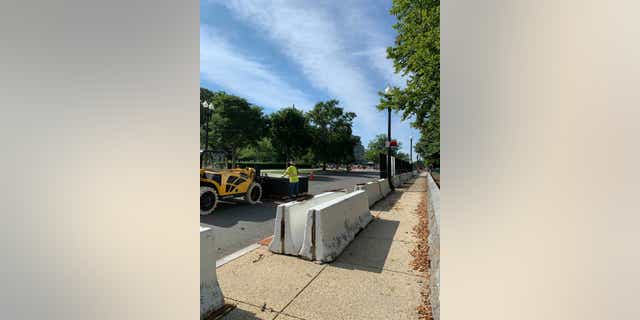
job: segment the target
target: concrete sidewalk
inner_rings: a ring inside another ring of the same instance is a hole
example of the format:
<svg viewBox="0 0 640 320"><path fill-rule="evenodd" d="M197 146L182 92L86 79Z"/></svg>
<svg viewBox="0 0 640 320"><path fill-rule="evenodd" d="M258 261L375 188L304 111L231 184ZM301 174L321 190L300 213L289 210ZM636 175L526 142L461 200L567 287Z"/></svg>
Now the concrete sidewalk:
<svg viewBox="0 0 640 320"><path fill-rule="evenodd" d="M419 220L415 212L420 200L426 197L426 178L422 176L408 182L372 207L373 220L332 264L318 264L295 257L273 254L263 246L217 269L218 280L227 303L238 305L235 309L223 317L223 319L333 320L338 319L418 319L416 308L421 302L420 290L428 280L421 274L413 270L409 265L413 258L408 252L414 248L416 239L412 230Z"/></svg>

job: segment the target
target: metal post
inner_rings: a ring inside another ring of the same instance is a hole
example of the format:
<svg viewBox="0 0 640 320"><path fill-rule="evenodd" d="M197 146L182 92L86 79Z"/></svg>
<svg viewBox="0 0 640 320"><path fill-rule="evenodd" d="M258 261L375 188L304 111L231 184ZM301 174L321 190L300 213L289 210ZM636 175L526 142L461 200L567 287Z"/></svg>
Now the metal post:
<svg viewBox="0 0 640 320"><path fill-rule="evenodd" d="M391 143L390 145L391 139L391 109L392 108L388 107L388 132L387 139L389 143L387 153L387 177L391 190L395 189L392 182L391 169Z"/></svg>
<svg viewBox="0 0 640 320"><path fill-rule="evenodd" d="M412 149L412 136L410 139L410 171L413 171L413 166Z"/></svg>

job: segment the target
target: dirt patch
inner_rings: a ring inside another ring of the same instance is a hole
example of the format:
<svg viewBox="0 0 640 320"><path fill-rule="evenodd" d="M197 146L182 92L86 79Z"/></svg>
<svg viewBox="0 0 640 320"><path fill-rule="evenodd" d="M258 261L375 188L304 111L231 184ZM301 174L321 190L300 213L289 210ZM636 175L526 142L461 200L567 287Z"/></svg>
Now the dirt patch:
<svg viewBox="0 0 640 320"><path fill-rule="evenodd" d="M269 246L272 240L273 236L269 236L269 237L263 239L259 241L258 240L258 244L265 246Z"/></svg>
<svg viewBox="0 0 640 320"><path fill-rule="evenodd" d="M417 243L410 253L414 258L410 264L413 269L422 273L425 279L429 279L429 269L430 265L428 241L429 232L427 206L427 200L425 196L421 200L415 212L419 217L419 222L413 229L414 234L418 239ZM430 289L429 289L428 280L422 283L421 296L421 305L417 307L420 320L432 320L433 318L430 300Z"/></svg>

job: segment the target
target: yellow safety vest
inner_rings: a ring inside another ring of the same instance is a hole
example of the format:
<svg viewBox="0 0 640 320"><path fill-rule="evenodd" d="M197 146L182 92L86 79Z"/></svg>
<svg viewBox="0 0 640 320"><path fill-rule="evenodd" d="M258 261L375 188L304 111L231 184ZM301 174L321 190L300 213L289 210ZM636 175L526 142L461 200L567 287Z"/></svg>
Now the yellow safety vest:
<svg viewBox="0 0 640 320"><path fill-rule="evenodd" d="M298 176L298 172L296 167L294 166L290 166L286 169L285 174L289 176L289 181L290 183L294 183L299 181Z"/></svg>

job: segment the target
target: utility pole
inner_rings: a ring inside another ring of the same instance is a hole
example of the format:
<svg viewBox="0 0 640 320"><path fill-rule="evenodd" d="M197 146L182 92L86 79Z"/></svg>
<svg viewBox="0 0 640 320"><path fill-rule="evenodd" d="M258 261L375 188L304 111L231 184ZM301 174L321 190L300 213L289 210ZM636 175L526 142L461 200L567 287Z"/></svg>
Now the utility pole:
<svg viewBox="0 0 640 320"><path fill-rule="evenodd" d="M413 166L412 149L412 141L413 137L411 135L410 140L410 168L412 172L413 170Z"/></svg>

